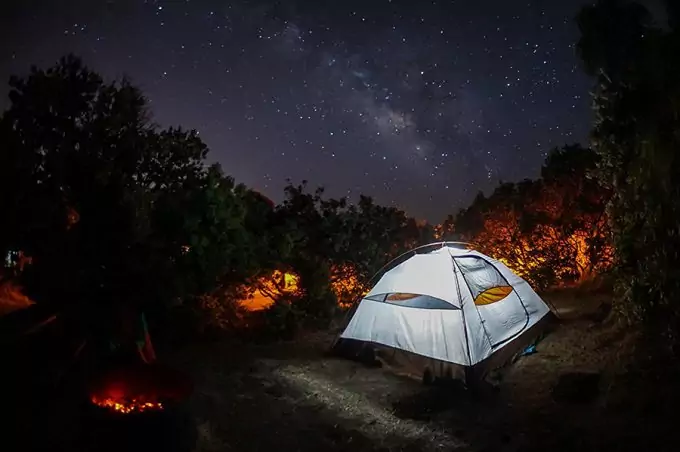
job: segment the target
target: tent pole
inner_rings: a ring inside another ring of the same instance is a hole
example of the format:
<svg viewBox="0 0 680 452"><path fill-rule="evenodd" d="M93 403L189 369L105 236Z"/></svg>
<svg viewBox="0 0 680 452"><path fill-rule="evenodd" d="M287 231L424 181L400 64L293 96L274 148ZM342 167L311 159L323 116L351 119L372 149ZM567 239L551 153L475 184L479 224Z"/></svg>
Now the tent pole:
<svg viewBox="0 0 680 452"><path fill-rule="evenodd" d="M463 300L458 279L457 270L455 262L449 249L450 258L456 284L458 299L460 300L463 325L468 361L468 366L465 367L465 375L466 383L467 385L468 374L468 370L472 365L472 361L470 352L470 348L466 320L465 316L465 312L463 304Z"/></svg>

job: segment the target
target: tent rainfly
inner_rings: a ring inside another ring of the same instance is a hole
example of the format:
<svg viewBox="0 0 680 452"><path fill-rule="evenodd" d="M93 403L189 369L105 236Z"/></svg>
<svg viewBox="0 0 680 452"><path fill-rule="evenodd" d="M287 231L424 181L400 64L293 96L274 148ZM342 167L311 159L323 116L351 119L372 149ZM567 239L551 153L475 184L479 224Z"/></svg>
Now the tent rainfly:
<svg viewBox="0 0 680 452"><path fill-rule="evenodd" d="M454 242L443 242L424 246L402 255L387 265L374 279L379 278L373 287L348 313L348 322L333 347L342 354L370 351L370 356L409 367L426 381L436 377L463 377L466 381L483 376L490 370L503 364L536 340L548 322L550 310L528 283L500 262Z"/></svg>

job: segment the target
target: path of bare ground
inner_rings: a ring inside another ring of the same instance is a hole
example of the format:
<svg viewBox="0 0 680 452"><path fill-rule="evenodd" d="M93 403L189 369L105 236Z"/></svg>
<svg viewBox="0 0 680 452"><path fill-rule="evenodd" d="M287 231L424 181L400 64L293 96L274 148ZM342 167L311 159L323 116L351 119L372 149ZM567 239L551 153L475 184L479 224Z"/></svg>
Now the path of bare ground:
<svg viewBox="0 0 680 452"><path fill-rule="evenodd" d="M176 364L195 375L197 386L192 408L198 419L200 441L195 451L260 451L271 447L285 451L386 451L390 450L419 451L442 450L498 451L637 450L653 447L657 450L667 450L663 432L655 431L640 413L639 403L630 409L625 402L626 391L612 390L611 382L619 367L617 361L623 338L615 329L601 324L597 307L603 296L564 293L552 295L552 300L564 314L558 328L538 345L538 353L522 358L502 372L494 387L473 395L460 387L424 387L418 382L399 376L388 369L368 368L359 364L325 356L324 352L332 337L328 334L309 335L295 342L261 345L232 342L186 350L177 357Z"/></svg>

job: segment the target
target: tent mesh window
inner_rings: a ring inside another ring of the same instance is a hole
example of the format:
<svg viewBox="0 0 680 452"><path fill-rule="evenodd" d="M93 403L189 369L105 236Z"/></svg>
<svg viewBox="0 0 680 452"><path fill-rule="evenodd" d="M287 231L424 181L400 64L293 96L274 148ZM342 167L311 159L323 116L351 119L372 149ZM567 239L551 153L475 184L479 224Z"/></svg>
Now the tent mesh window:
<svg viewBox="0 0 680 452"><path fill-rule="evenodd" d="M460 309L452 304L438 298L427 295L404 293L389 293L368 296L364 299L368 300L386 303L406 307L425 309L456 310Z"/></svg>
<svg viewBox="0 0 680 452"><path fill-rule="evenodd" d="M497 269L483 258L469 256L454 258L459 267L468 286L471 292L476 305L486 305L498 302L507 297L512 291L512 287L507 282Z"/></svg>

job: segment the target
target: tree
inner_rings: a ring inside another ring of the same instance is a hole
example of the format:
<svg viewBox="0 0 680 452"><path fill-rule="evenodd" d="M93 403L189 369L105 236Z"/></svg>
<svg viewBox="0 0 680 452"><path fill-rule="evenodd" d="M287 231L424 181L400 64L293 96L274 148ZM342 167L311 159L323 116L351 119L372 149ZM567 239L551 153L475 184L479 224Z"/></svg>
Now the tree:
<svg viewBox="0 0 680 452"><path fill-rule="evenodd" d="M288 303L287 294L284 300L295 315L315 319L328 319L342 305L347 305L367 290L369 281L374 274L391 259L413 247L430 241L433 234L432 228L425 224L419 224L399 209L377 205L370 197L361 196L356 204L349 203L347 199L326 198L322 188L309 192L305 181L299 185L289 184L285 189L286 197L283 203L276 207L270 229L274 231L274 243L278 241L279 268L285 271L292 271L299 279L299 289L292 304Z"/></svg>
<svg viewBox="0 0 680 452"><path fill-rule="evenodd" d="M579 44L580 55L586 67L593 69L599 74L593 100L596 118L592 134L593 145L600 158L598 177L601 184L611 189L612 195L608 210L616 252L617 269L620 293L618 307L630 320L645 319L654 324L674 325L676 330L680 319L680 308L674 295L679 290L680 256L680 235L678 231L680 212L677 202L680 191L680 184L676 176L680 168L677 150L680 145L680 67L677 57L680 51L680 35L676 27L668 32L652 26L648 12L641 6L630 2L600 1L596 5L583 9L578 19L582 34ZM677 9L672 2L668 2L671 22L677 27ZM603 24L624 22L626 27L610 27ZM595 45L594 35L604 35L602 43Z"/></svg>
<svg viewBox="0 0 680 452"><path fill-rule="evenodd" d="M107 83L75 57L69 55L47 70L32 68L28 77L11 79L10 106L0 120L0 210L4 213L0 231L0 252L20 250L33 259L20 276L29 296L39 302L62 306L107 304L125 302L163 306L180 298L189 300L226 282L239 280L254 269L252 247L254 241L244 227L248 214L249 191L223 176L218 166L206 167L204 163L208 150L196 132L173 128L162 130L150 122L144 95L126 80Z"/></svg>
<svg viewBox="0 0 680 452"><path fill-rule="evenodd" d="M554 280L554 275L542 275L539 270L543 257L535 253L530 237L535 228L535 224L530 222L533 218L528 215L526 210L528 205L534 202L536 184L532 181L525 181L519 184L504 183L497 187L488 198L480 193L475 199L472 205L456 214L453 231L464 241L470 242L479 250L502 261L521 276L529 280L536 286L546 286Z"/></svg>
<svg viewBox="0 0 680 452"><path fill-rule="evenodd" d="M649 25L652 21L652 17L648 10L640 4L624 0L600 0L597 4L584 7L579 13L576 19L581 35L576 47L583 62L586 73L592 76L601 76L606 79L618 82L623 75L631 70L635 60L644 52L640 38L650 31Z"/></svg>
<svg viewBox="0 0 680 452"><path fill-rule="evenodd" d="M607 190L588 177L589 172L595 169L597 157L593 151L576 145L553 149L542 168L540 179L500 184L489 197L479 194L469 208L461 210L455 218L450 219L446 227L458 239L471 242L480 250L499 259L535 286L541 288L560 283L583 280L606 269L610 263L610 249L604 211L608 197Z"/></svg>
<svg viewBox="0 0 680 452"><path fill-rule="evenodd" d="M538 202L533 205L534 214L539 216L538 220L542 225L538 234L531 239L547 252L554 254L545 261L554 268L562 269L561 279L574 279L582 281L606 270L611 264L612 252L610 244L605 208L610 196L609 191L590 176L596 168L598 157L594 150L575 145L554 149L548 156L541 172L540 188L538 192Z"/></svg>
<svg viewBox="0 0 680 452"><path fill-rule="evenodd" d="M434 239L434 230L425 223L420 224L401 210L393 207L386 207L375 204L372 198L365 196L360 196L358 203L350 206L346 214L346 229L349 233L349 240L340 258L344 262L353 263L362 283L366 284L380 268L397 256L415 247L428 243Z"/></svg>
<svg viewBox="0 0 680 452"><path fill-rule="evenodd" d="M3 146L0 169L3 173L2 208L9 220L3 224L3 249L20 249L35 259L24 275L28 289L37 300L49 299L58 300L73 299L75 287L80 292L76 299L91 298L100 286L115 284L105 277L104 262L115 265L113 256L128 251L126 244L135 234L129 221L134 200L139 199L140 191L131 191L126 199L120 195L125 184L124 169L132 164L131 151L142 148L143 137L147 131L143 96L125 81L118 85L105 85L99 76L83 67L79 60L71 57L62 60L56 67L43 71L34 68L27 79L11 79L11 107L3 116L0 124ZM69 220L70 210L77 212L80 221L73 224ZM111 236L111 240L91 240L98 235L105 237ZM109 209L101 210L99 205L109 205Z"/></svg>

